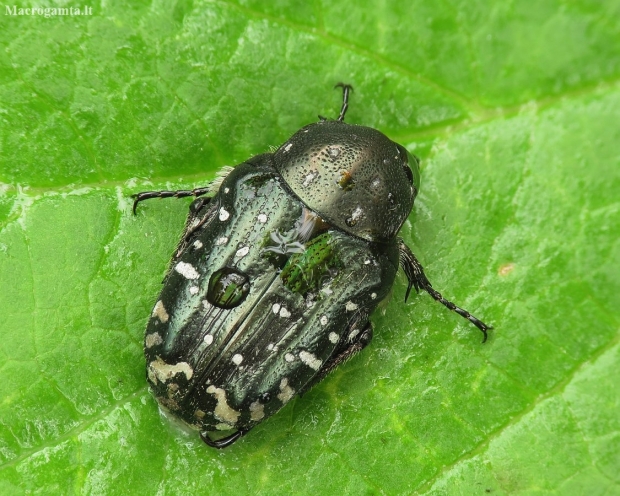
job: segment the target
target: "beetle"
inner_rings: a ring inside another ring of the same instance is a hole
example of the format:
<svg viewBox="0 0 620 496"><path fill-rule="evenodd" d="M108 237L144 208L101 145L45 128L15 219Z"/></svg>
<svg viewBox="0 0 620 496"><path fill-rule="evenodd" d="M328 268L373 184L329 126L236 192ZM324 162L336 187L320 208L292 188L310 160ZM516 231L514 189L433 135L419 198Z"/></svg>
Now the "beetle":
<svg viewBox="0 0 620 496"><path fill-rule="evenodd" d="M397 234L410 213L420 186L419 159L374 128L344 123L352 86L340 83L343 93L340 115L334 120L319 116L320 121L305 126L273 152L257 155L233 168L225 167L209 185L191 190L142 192L134 195L133 213L140 201L153 198L194 197L182 235L146 329L144 344L148 383L161 408L200 433L200 437L212 448L228 447L295 397L304 393L339 365L369 345L374 331L368 317L390 291L400 265L408 280L405 302L413 288L426 291L430 296L478 327L486 339L490 327L434 290L417 258Z"/></svg>

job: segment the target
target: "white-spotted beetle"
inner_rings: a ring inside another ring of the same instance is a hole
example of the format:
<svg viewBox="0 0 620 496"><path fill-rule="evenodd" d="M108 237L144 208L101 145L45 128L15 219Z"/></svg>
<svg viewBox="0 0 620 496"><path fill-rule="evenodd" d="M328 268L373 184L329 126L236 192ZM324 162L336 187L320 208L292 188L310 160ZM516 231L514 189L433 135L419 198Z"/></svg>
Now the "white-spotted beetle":
<svg viewBox="0 0 620 496"><path fill-rule="evenodd" d="M301 395L337 367L369 344L373 331L368 317L390 290L400 263L409 281L405 301L412 288L425 290L436 300L476 325L487 338L488 326L434 291L416 257L397 235L412 208L420 183L418 159L375 129L344 123L351 86L339 84L343 89L343 104L337 120L324 119L302 128L274 152L258 155L233 168L225 167L209 186L192 190L143 192L134 195L134 214L139 201L151 198L198 196L191 205L187 223L146 329L144 346L149 386L162 407L198 432L207 445L224 449L284 406L294 395ZM223 436L213 436L213 431L226 431Z"/></svg>

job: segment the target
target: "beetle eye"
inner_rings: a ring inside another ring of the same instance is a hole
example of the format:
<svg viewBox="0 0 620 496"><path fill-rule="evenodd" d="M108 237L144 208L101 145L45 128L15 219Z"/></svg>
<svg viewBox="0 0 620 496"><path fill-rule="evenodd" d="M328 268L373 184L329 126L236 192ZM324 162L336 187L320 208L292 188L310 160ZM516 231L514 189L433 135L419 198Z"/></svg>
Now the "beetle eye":
<svg viewBox="0 0 620 496"><path fill-rule="evenodd" d="M399 157L402 162L402 167L405 174L410 184L414 184L414 175L410 167L411 166L417 166L416 162L412 163L412 155L402 146L397 144L398 159Z"/></svg>
<svg viewBox="0 0 620 496"><path fill-rule="evenodd" d="M406 166L407 171L405 171L406 174L415 188L417 193L419 191L420 185L420 170L419 166L420 162L416 156L412 154L407 151L406 155L408 160L408 167Z"/></svg>
<svg viewBox="0 0 620 496"><path fill-rule="evenodd" d="M410 184L413 184L413 174L410 168L407 164L404 164L403 166L403 170L408 179Z"/></svg>

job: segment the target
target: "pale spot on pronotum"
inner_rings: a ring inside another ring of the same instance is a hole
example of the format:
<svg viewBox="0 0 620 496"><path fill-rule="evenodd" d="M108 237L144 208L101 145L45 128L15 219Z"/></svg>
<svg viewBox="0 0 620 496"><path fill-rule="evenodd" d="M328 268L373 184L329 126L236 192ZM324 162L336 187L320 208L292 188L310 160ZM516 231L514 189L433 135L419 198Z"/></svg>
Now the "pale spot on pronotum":
<svg viewBox="0 0 620 496"><path fill-rule="evenodd" d="M199 290L199 287L195 286L190 286L189 290L190 294L194 295L198 294Z"/></svg>
<svg viewBox="0 0 620 496"><path fill-rule="evenodd" d="M152 314L152 317L157 317L160 321L162 323L167 323L169 319L169 316L161 300L158 300L154 307Z"/></svg>
<svg viewBox="0 0 620 496"><path fill-rule="evenodd" d="M328 338L330 342L336 344L339 340L339 335L334 332L330 332Z"/></svg>
<svg viewBox="0 0 620 496"><path fill-rule="evenodd" d="M353 301L348 301L347 303L346 301L345 307L347 311L353 311L357 309L358 309L358 305L352 302Z"/></svg>
<svg viewBox="0 0 620 496"><path fill-rule="evenodd" d="M224 207L221 207L219 211L219 220L221 221L225 221L229 218L230 214Z"/></svg>
<svg viewBox="0 0 620 496"><path fill-rule="evenodd" d="M288 385L288 378L283 378L280 383L280 392L277 396L280 401L284 404L288 402L295 394L295 390Z"/></svg>
<svg viewBox="0 0 620 496"><path fill-rule="evenodd" d="M204 342L207 346L211 345L214 339L213 335L209 334L206 334L203 340Z"/></svg>
<svg viewBox="0 0 620 496"><path fill-rule="evenodd" d="M237 250L236 255L236 257L241 258L247 255L248 254L250 249L249 246L245 246Z"/></svg>
<svg viewBox="0 0 620 496"><path fill-rule="evenodd" d="M285 307L282 307L279 312L280 317L284 318L288 318L292 315L291 314Z"/></svg>
<svg viewBox="0 0 620 496"><path fill-rule="evenodd" d="M306 365L315 370L319 370L323 362L313 354L309 352L305 351L301 351L299 354L300 360Z"/></svg>
<svg viewBox="0 0 620 496"><path fill-rule="evenodd" d="M363 214L363 210L362 208L358 206L353 211L351 215L351 219L354 221L355 221L359 220L362 216Z"/></svg>
<svg viewBox="0 0 620 496"><path fill-rule="evenodd" d="M219 246L226 244L228 241L228 237L226 237L225 236L217 239L215 244L218 246Z"/></svg>
<svg viewBox="0 0 620 496"><path fill-rule="evenodd" d="M326 326L328 322L328 319L326 315L322 315L320 319L320 322L322 326Z"/></svg>
<svg viewBox="0 0 620 496"><path fill-rule="evenodd" d="M313 170L307 174L304 179L302 186L306 187L310 185L315 179L318 175L318 172L315 170Z"/></svg>
<svg viewBox="0 0 620 496"><path fill-rule="evenodd" d="M178 262L176 265L174 270L183 276L187 279L192 280L197 279L201 276L197 271L194 266L188 263L184 262Z"/></svg>
<svg viewBox="0 0 620 496"><path fill-rule="evenodd" d="M259 421L263 419L265 417L264 410L264 406L265 405L261 404L258 400L250 404L249 408L251 415L251 420L255 421Z"/></svg>
<svg viewBox="0 0 620 496"><path fill-rule="evenodd" d="M232 362L237 366L241 364L243 360L243 356L240 354L235 354L232 358Z"/></svg>
<svg viewBox="0 0 620 496"><path fill-rule="evenodd" d="M233 409L228 405L226 397L226 391L213 385L212 385L207 388L207 393L211 394L217 399L217 404L214 410L214 414L217 419L227 423L230 426L235 424L241 413Z"/></svg>
<svg viewBox="0 0 620 496"><path fill-rule="evenodd" d="M152 334L147 334L145 338L145 347L148 348L161 344L163 341L159 333L150 333Z"/></svg>
<svg viewBox="0 0 620 496"><path fill-rule="evenodd" d="M260 214L257 216L257 220L261 223L263 223L263 224L267 222L267 216L264 214Z"/></svg>
<svg viewBox="0 0 620 496"><path fill-rule="evenodd" d="M193 375L193 370L187 362L180 362L173 365L165 363L160 357L150 363L148 369L149 377L154 384L157 384L157 381L164 383L173 377L178 374L184 374L187 380L190 380Z"/></svg>

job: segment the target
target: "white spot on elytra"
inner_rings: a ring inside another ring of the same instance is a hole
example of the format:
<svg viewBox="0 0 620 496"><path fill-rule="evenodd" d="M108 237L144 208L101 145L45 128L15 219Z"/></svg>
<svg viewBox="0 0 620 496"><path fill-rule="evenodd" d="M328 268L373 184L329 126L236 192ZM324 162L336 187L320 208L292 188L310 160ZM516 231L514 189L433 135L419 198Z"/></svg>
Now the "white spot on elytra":
<svg viewBox="0 0 620 496"><path fill-rule="evenodd" d="M213 335L209 334L206 334L204 338L204 342L207 346L211 345L214 339Z"/></svg>
<svg viewBox="0 0 620 496"><path fill-rule="evenodd" d="M286 145L284 149L284 152L288 152L291 148L292 147L292 143L290 143Z"/></svg>
<svg viewBox="0 0 620 496"><path fill-rule="evenodd" d="M273 344L275 343L269 343L267 347L267 350L272 351L275 349L277 349L275 345Z"/></svg>
<svg viewBox="0 0 620 496"><path fill-rule="evenodd" d="M288 378L283 378L280 383L280 392L277 396L280 401L284 404L288 402L295 394L295 390L288 385Z"/></svg>
<svg viewBox="0 0 620 496"><path fill-rule="evenodd" d="M169 316L161 300L159 300L155 305L153 310L152 313L152 317L157 317L160 321L161 323L165 323L169 320Z"/></svg>
<svg viewBox="0 0 620 496"><path fill-rule="evenodd" d="M232 361L235 365L239 365L241 364L243 360L243 356L240 354L236 354L232 357Z"/></svg>
<svg viewBox="0 0 620 496"><path fill-rule="evenodd" d="M236 257L241 258L247 255L248 254L250 249L249 246L245 246L237 250L236 255Z"/></svg>
<svg viewBox="0 0 620 496"><path fill-rule="evenodd" d="M285 360L288 362L293 362L295 360L295 356L294 355L290 353L286 353L285 356Z"/></svg>
<svg viewBox="0 0 620 496"><path fill-rule="evenodd" d="M199 240L196 240L193 244L193 245L195 249L199 249L203 247L203 243Z"/></svg>
<svg viewBox="0 0 620 496"><path fill-rule="evenodd" d="M263 223L263 224L267 222L267 217L266 215L261 213L257 216L257 220L261 223Z"/></svg>
<svg viewBox="0 0 620 496"><path fill-rule="evenodd" d="M222 207L221 207L219 211L219 220L221 221L225 221L229 218L230 214L229 212Z"/></svg>
<svg viewBox="0 0 620 496"><path fill-rule="evenodd" d="M249 408L251 415L251 420L255 421L259 421L263 419L265 415L264 412L264 406L265 405L261 404L258 400L250 404Z"/></svg>
<svg viewBox="0 0 620 496"><path fill-rule="evenodd" d="M320 321L321 325L326 326L328 322L328 319L326 315L322 315L324 316L321 316Z"/></svg>
<svg viewBox="0 0 620 496"><path fill-rule="evenodd" d="M224 193L226 193L227 194L230 190L228 187L224 189Z"/></svg>
<svg viewBox="0 0 620 496"><path fill-rule="evenodd" d="M216 240L216 245L220 246L221 245L226 244L228 241L228 237L224 237L226 236L222 237L221 237Z"/></svg>
<svg viewBox="0 0 620 496"><path fill-rule="evenodd" d="M147 334L145 338L145 347L148 348L161 344L163 341L159 333L150 333L152 334Z"/></svg>
<svg viewBox="0 0 620 496"><path fill-rule="evenodd" d="M157 357L157 360L150 362L148 371L149 377L154 384L157 384L158 379L162 384L176 375L181 373L185 374L187 380L190 380L193 375L193 370L187 362L182 362L172 365L165 363L161 358Z"/></svg>
<svg viewBox="0 0 620 496"><path fill-rule="evenodd" d="M285 307L282 307L279 313L280 317L284 318L288 318L292 315L291 314Z"/></svg>
<svg viewBox="0 0 620 496"><path fill-rule="evenodd" d="M315 370L319 370L323 362L313 354L309 352L305 351L300 351L299 356L302 362L311 368Z"/></svg>
<svg viewBox="0 0 620 496"><path fill-rule="evenodd" d="M199 287L195 286L190 286L189 290L192 295L194 295L198 294L199 291Z"/></svg>
<svg viewBox="0 0 620 496"><path fill-rule="evenodd" d="M360 332L359 329L354 329L349 333L348 337L349 341L353 341L353 340L359 333Z"/></svg>
<svg viewBox="0 0 620 496"><path fill-rule="evenodd" d="M193 265L185 262L178 262L175 267L175 271L182 275L187 279L193 280L194 279L198 279L200 276Z"/></svg>
<svg viewBox="0 0 620 496"><path fill-rule="evenodd" d="M352 302L353 301L348 301L347 303L346 301L345 307L347 311L353 311L357 309L358 309L358 305Z"/></svg>
<svg viewBox="0 0 620 496"><path fill-rule="evenodd" d="M364 261L364 264L367 265L371 263L372 262L368 259Z"/></svg>
<svg viewBox="0 0 620 496"><path fill-rule="evenodd" d="M330 332L329 336L328 337L329 341L335 344L339 341L339 335L334 332Z"/></svg>
<svg viewBox="0 0 620 496"><path fill-rule="evenodd" d="M225 391L212 385L207 388L207 393L212 394L218 401L213 413L216 418L226 423L226 424L234 426L241 413L233 409L228 405L226 397L226 391Z"/></svg>
<svg viewBox="0 0 620 496"><path fill-rule="evenodd" d="M377 298L377 294L373 292L371 295L371 299L373 299L373 300Z"/></svg>
<svg viewBox="0 0 620 496"><path fill-rule="evenodd" d="M272 307L272 310L274 314L278 314L278 311L279 313L281 307L280 304L276 303L274 303Z"/></svg>

